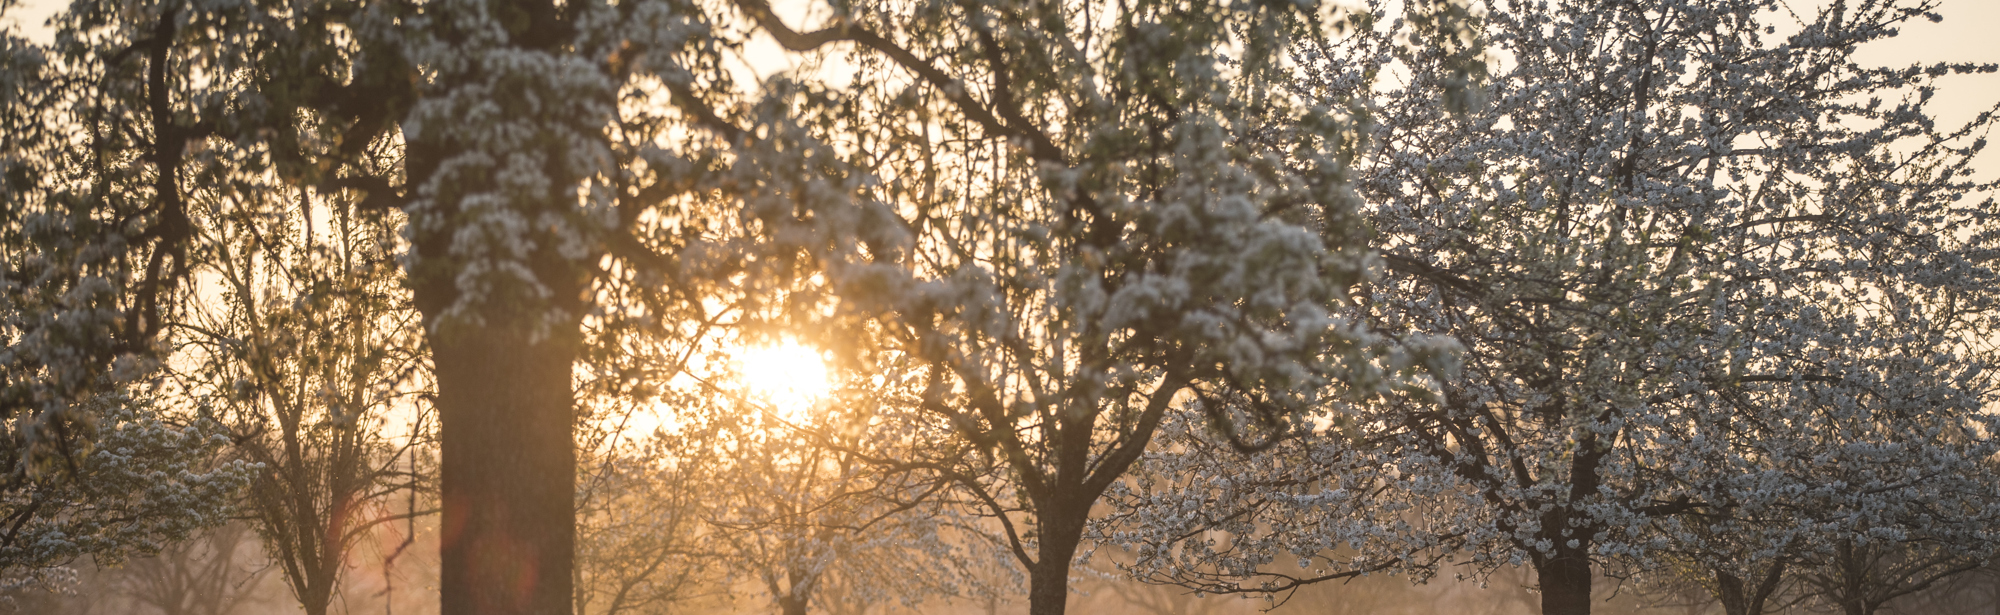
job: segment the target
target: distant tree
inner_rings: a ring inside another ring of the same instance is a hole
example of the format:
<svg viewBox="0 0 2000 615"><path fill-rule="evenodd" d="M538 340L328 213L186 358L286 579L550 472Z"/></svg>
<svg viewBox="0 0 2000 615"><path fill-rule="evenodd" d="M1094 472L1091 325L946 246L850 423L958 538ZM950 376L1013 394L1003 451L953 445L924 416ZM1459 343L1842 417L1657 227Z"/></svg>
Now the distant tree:
<svg viewBox="0 0 2000 615"><path fill-rule="evenodd" d="M822 398L786 395L779 401L748 385L752 371L782 369L739 361L744 339L710 345L712 352L695 362L708 366L683 375L677 386L660 387L658 405L673 409L653 432L629 431L631 409L610 405L593 411L592 424L603 415L608 443L583 447L596 452L581 477L578 612L607 614L724 597L747 587L767 597L778 612L792 614L894 604L913 605L931 597L984 596L998 590L983 581L981 560L1004 556L933 494L937 483L909 473L885 472L861 458L866 454L892 455L910 445L915 426L876 413L858 412L848 402L882 404L874 393L839 389ZM782 380L789 374L765 373L754 377Z"/></svg>
<svg viewBox="0 0 2000 615"><path fill-rule="evenodd" d="M102 582L110 586L99 589L116 591L164 615L231 615L258 601L261 582L272 569L262 562L253 530L237 523L219 527L174 544L154 555L129 561Z"/></svg>
<svg viewBox="0 0 2000 615"><path fill-rule="evenodd" d="M168 370L186 391L180 401L205 408L230 429L236 454L262 467L246 496L244 512L307 615L324 615L341 591L342 577L357 546L385 523L435 510L391 511L391 501L404 490L435 488L425 477L434 458L435 419L428 401L429 370L417 320L395 266L396 238L383 213L355 212L345 207L315 208L302 198L251 204L273 193L209 188L192 192L193 207L209 225L199 231L206 254L201 296L167 337L178 347Z"/></svg>
<svg viewBox="0 0 2000 615"><path fill-rule="evenodd" d="M1927 539L1863 540L1839 536L1829 544L1807 552L1792 545L1761 553L1742 553L1739 561L1720 557L1684 558L1671 569L1650 571L1637 577L1637 590L1658 597L1671 595L1687 607L1716 606L1727 615L1755 615L1806 611L1870 615L1888 607L1891 612L1903 612L1891 606L1900 600L1914 599L1938 608L1918 612L1944 612L1952 597L1928 595L1935 593L1956 594L1967 588L1965 581L1982 582L1975 573L1991 561L1989 555L1961 545L1950 545Z"/></svg>
<svg viewBox="0 0 2000 615"><path fill-rule="evenodd" d="M706 494L704 518L711 563L727 567L735 579L747 580L765 591L782 615L834 610L843 601L863 605L915 605L931 597L980 597L1005 588L982 583L983 561L1006 556L940 498L931 497L940 486L906 472L884 472L864 456L904 450L912 430L897 427L842 425L849 420L871 420L841 411L839 401L823 401L814 408L797 408L789 418L757 401L744 400L706 418L707 444L720 454L699 487Z"/></svg>
<svg viewBox="0 0 2000 615"><path fill-rule="evenodd" d="M1636 590L1655 606L1677 606L1693 609L1709 605L1720 606L1725 615L1761 615L1798 602L1797 581L1800 554L1796 538L1777 538L1779 544L1770 544L1764 540L1718 540L1712 535L1705 535L1698 543L1704 547L1701 552L1660 557L1660 565L1636 575Z"/></svg>
<svg viewBox="0 0 2000 615"><path fill-rule="evenodd" d="M650 438L637 434L622 434L618 424L607 433L611 441L586 447L579 479L577 579L574 612L585 615L665 611L677 605L718 595L726 590L716 586L724 575L723 565L706 559L706 531L702 524L704 501L717 496L696 478L707 469L715 452L699 446L681 446L685 441L662 434Z"/></svg>
<svg viewBox="0 0 2000 615"><path fill-rule="evenodd" d="M1931 541L1863 541L1849 538L1836 541L1824 561L1800 571L1801 589L1807 602L1831 607L1844 615L1872 615L1892 601L1928 590L1955 576L1977 570L1989 561L1990 553L1969 552L1964 546Z"/></svg>
<svg viewBox="0 0 2000 615"><path fill-rule="evenodd" d="M1931 613L1939 615L1992 615L2000 610L2000 576L1996 576L1996 567L1990 563L1981 569L1948 577L1927 590L1897 599L1887 605L1886 610L1895 613Z"/></svg>
<svg viewBox="0 0 2000 615"><path fill-rule="evenodd" d="M1983 434L1952 434L1954 424L1929 424L1921 416L1887 418L1913 422L1898 435L1873 428L1885 419L1867 415L1856 424L1832 418L1812 430L1823 437L1796 432L1772 435L1798 451L1818 451L1804 467L1773 459L1765 470L1798 480L1835 485L1868 485L1863 491L1882 489L1884 466L1926 474L1919 494L1930 501L1880 507L1862 514L1849 494L1791 489L1792 497L1780 502L1748 502L1739 496L1748 489L1718 489L1706 510L1681 520L1671 546L1659 550L1663 564L1636 576L1641 588L1693 585L1709 595L1727 615L1758 615L1799 606L1869 614L1900 598L1917 594L1987 565L1994 557L1992 477L1999 473L1992 457L1951 442L1991 437ZM1856 464L1835 462L1833 451L1863 451L1876 450ZM1932 474L1910 468L1956 466L1952 471ZM1970 456L1971 464L1956 464L1939 457ZM1890 461L1880 457L1884 450L1910 458ZM1769 485L1769 474L1748 478Z"/></svg>
<svg viewBox="0 0 2000 615"><path fill-rule="evenodd" d="M1984 113L1966 127L1940 127L1927 110L1937 77L1994 69L1952 64L1869 69L1854 62L1854 50L1935 9L1935 2L1837 2L1799 18L1793 4L1759 0L1623 0L1615 2L1485 2L1477 14L1496 67L1482 104L1460 118L1446 112L1447 88L1463 79L1450 48L1397 45L1423 22L1379 17L1355 36L1301 49L1309 91L1332 102L1378 91L1367 148L1352 172L1384 261L1384 277L1361 294L1358 311L1384 327L1449 336L1466 349L1463 378L1442 381L1429 393L1329 408L1325 418L1247 464L1197 422L1169 423L1170 444L1142 463L1147 472L1117 498L1130 512L1112 532L1142 549L1138 574L1215 591L1271 592L1375 569L1422 579L1460 563L1472 574L1525 563L1535 569L1544 614L1589 613L1594 579L1608 564L1646 568L1673 556L1743 558L1768 563L1785 547L1819 555L1846 541L1886 546L1913 540L1990 553L1996 494L1993 353L2000 216L1970 166L1996 116Z"/></svg>

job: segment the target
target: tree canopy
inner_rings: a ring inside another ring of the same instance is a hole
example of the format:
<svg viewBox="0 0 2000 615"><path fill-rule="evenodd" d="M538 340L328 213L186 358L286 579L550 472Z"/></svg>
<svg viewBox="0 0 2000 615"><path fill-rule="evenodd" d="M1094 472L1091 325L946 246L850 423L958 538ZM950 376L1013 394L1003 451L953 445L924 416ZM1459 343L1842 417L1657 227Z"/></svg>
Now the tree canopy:
<svg viewBox="0 0 2000 615"><path fill-rule="evenodd" d="M127 429L164 449L148 463L194 468L165 482L210 499L125 528L129 538L22 560L31 569L212 523L243 479L302 601L325 608L357 525L346 512L397 488L436 485L443 614L544 614L672 603L684 578L657 570L727 553L789 613L805 610L823 581L867 596L978 583L874 583L922 565L893 559L833 564L861 552L964 558L945 534L981 534L1022 572L1033 614L1063 613L1075 564L1099 541L1137 547L1136 576L1216 592L1270 592L1377 571L1427 578L1453 562L1534 568L1548 614L1588 612L1594 576L1668 563L1722 586L1815 561L1942 553L1955 569L1995 547L1994 437L1997 209L1970 166L1995 116L1941 127L1926 110L1937 79L1993 66L1861 67L1853 50L1936 8L1932 1L1842 0L1802 17L1777 0L1420 1L1395 8L1249 0L944 0L769 3L758 0L78 0L56 16L49 45L6 34L0 60L0 415L6 495L77 484ZM731 353L780 340L812 347L839 383L809 421L787 421L719 386ZM396 406L436 417L436 482L373 429ZM670 409L654 437L630 440L604 420L650 406ZM257 465L203 463L223 425ZM86 519L23 503L9 524ZM706 481L704 494L647 495Z"/></svg>
<svg viewBox="0 0 2000 615"><path fill-rule="evenodd" d="M1411 26L1383 15L1377 28L1319 51L1301 87L1336 100L1381 88L1369 152L1353 170L1387 270L1359 304L1374 323L1450 337L1464 348L1462 377L1440 381L1431 394L1335 408L1262 459L1236 460L1195 424L1182 424L1121 501L1131 510L1117 538L1143 549L1137 572L1214 591L1282 590L1306 582L1390 569L1424 577L1463 562L1477 575L1508 564L1535 568L1546 613L1588 613L1593 577L1605 571L1647 570L1677 559L1742 580L1750 568L1845 544L1943 543L1980 559L1992 552L1991 520L2000 507L1994 483L1993 347L1996 221L1991 182L1974 179L1970 165L1995 117L1984 113L1967 126L1940 126L1926 110L1939 75L1994 71L1992 66L1861 67L1854 50L1935 7L1887 2L1835 3L1795 22L1773 1L1662 1L1609 3L1485 3L1481 27L1498 66L1478 108L1460 118L1443 112L1444 88L1456 79L1446 49L1400 50L1393 41Z"/></svg>

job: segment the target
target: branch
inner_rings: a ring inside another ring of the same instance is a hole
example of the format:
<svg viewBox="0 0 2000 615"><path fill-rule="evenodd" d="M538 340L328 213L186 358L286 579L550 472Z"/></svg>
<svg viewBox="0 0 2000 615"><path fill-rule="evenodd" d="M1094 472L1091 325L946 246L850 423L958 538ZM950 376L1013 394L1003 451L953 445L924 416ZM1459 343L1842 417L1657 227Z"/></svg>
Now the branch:
<svg viewBox="0 0 2000 615"><path fill-rule="evenodd" d="M373 176L361 176L357 177L337 177L321 182L316 188L324 193L341 190L361 190L367 194L354 208L360 211L384 211L392 209L401 209L408 201L408 197L385 179Z"/></svg>
<svg viewBox="0 0 2000 615"><path fill-rule="evenodd" d="M790 51L810 51L834 42L854 42L883 53L900 66L915 73L921 80L938 89L970 119L994 135L1022 137L1032 144L1031 152L1035 158L1068 165L1068 158L1053 141L1039 131L1005 124L969 93L961 80L952 78L940 69L892 41L860 25L841 19L824 29L803 33L792 29L773 13L767 0L735 0L735 4Z"/></svg>

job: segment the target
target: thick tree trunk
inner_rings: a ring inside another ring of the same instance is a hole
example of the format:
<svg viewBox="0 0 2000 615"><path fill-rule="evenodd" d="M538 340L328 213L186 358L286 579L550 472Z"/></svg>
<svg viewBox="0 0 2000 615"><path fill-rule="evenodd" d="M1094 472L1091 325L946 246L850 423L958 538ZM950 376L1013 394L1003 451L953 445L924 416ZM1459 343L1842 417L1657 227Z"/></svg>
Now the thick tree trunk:
<svg viewBox="0 0 2000 615"><path fill-rule="evenodd" d="M1716 583L1714 592L1724 608L1725 615L1762 615L1766 604L1782 580L1786 564L1781 561L1770 565L1753 585L1727 570L1713 569Z"/></svg>
<svg viewBox="0 0 2000 615"><path fill-rule="evenodd" d="M1750 615L1749 606L1749 599L1743 582L1740 577L1725 571L1716 571L1715 576L1716 584L1714 592L1723 607L1725 615Z"/></svg>
<svg viewBox="0 0 2000 615"><path fill-rule="evenodd" d="M462 232L458 196L492 187L454 184L437 188L442 197L412 221L417 262L409 274L416 304L423 314L434 365L439 416L441 521L439 589L442 615L568 615L573 612L576 460L572 433L575 417L572 370L581 348L579 321L586 308L583 293L587 273L579 263L596 263L596 256L566 255L558 249L562 239L535 229L514 240L529 246L520 264L546 295L537 298L519 292L462 298L458 279L469 258L485 258L495 238ZM566 29L552 0L486 0L489 10L506 24L511 47L559 54ZM406 178L414 196L440 166L463 146L450 130L432 129L406 145ZM522 219L574 210L574 195L557 188L545 203L517 202L509 204ZM550 186L572 186L579 180L557 163L541 169ZM509 118L517 131L523 124L573 122L580 118L543 116ZM458 78L480 83L476 74L455 74L426 88L449 94ZM540 143L548 160L561 160L569 143ZM534 106L516 100L496 102L510 113L528 113ZM488 93L496 97L523 96L518 91ZM450 31L442 39L451 42L461 33ZM588 127L571 126L584 135Z"/></svg>
<svg viewBox="0 0 2000 615"><path fill-rule="evenodd" d="M1063 615L1066 610L1068 576L1071 562L1069 556L1054 559L1045 559L1038 563L1030 572L1029 615ZM1043 549L1046 558L1049 550Z"/></svg>
<svg viewBox="0 0 2000 615"><path fill-rule="evenodd" d="M807 615L810 608L811 595L817 586L818 579L807 580L806 576L811 574L801 567L792 566L787 569L783 579L786 585L781 587L774 583L771 588L776 596L781 615Z"/></svg>
<svg viewBox="0 0 2000 615"><path fill-rule="evenodd" d="M797 596L787 595L780 597L778 601L780 609L781 615L807 615L809 611L809 597L805 596Z"/></svg>
<svg viewBox="0 0 2000 615"><path fill-rule="evenodd" d="M1592 569L1588 558L1580 553L1563 553L1537 565L1538 581L1542 596L1542 615L1588 615L1591 609Z"/></svg>
<svg viewBox="0 0 2000 615"><path fill-rule="evenodd" d="M533 341L525 324L481 329L447 324L432 335L440 414L442 526L440 586L442 615L561 615L570 613L575 525L573 515L574 477L572 365L578 354L577 332L556 330Z"/></svg>
<svg viewBox="0 0 2000 615"><path fill-rule="evenodd" d="M1087 521L1088 506L1081 513L1052 510L1041 521L1037 564L1029 570L1029 615L1064 615L1067 606L1069 573Z"/></svg>
<svg viewBox="0 0 2000 615"><path fill-rule="evenodd" d="M1757 593L1755 589L1748 587L1742 579L1734 574L1718 570L1715 574L1716 584L1715 593L1724 609L1725 615L1761 615L1762 609L1763 595Z"/></svg>
<svg viewBox="0 0 2000 615"><path fill-rule="evenodd" d="M302 609L306 615L328 615L332 596L330 591L322 591L318 588L313 588L308 595L299 596Z"/></svg>

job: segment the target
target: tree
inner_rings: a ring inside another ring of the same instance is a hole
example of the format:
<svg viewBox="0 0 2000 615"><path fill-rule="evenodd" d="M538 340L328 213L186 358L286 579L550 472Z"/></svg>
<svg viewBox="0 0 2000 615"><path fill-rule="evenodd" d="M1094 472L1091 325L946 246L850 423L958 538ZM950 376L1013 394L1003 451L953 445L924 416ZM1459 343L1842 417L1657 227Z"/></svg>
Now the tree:
<svg viewBox="0 0 2000 615"><path fill-rule="evenodd" d="M87 411L94 424L84 425L92 446L69 457L70 466L25 467L18 460L0 497L5 533L0 538L0 577L11 586L29 584L62 590L64 566L87 555L100 565L114 565L129 557L151 555L201 529L219 526L229 520L234 500L256 467L241 461L215 464L227 440L220 425L202 419L179 425L143 399L113 393L93 398ZM9 426L19 429L33 417L20 417Z"/></svg>
<svg viewBox="0 0 2000 615"><path fill-rule="evenodd" d="M8 29L0 32L0 347L0 516L7 530L0 537L0 583L10 587L64 580L61 565L88 554L110 561L152 552L195 529L217 525L226 518L226 498L240 486L246 466L208 467L219 434L214 423L170 414L137 398L147 386L161 304L126 293L136 287L159 288L179 264L172 251L159 249L180 229L172 219L135 220L130 199L145 199L141 178L96 176L91 182L73 168L104 168L106 160L68 156L57 148L74 137L61 129L69 119L58 110L71 82L59 70L61 60ZM95 216L81 205L93 195L106 204ZM0 13L16 5L0 2Z"/></svg>
<svg viewBox="0 0 2000 615"><path fill-rule="evenodd" d="M704 559L703 500L713 496L696 477L705 470L712 452L700 446L688 446L666 434L634 438L624 436L624 424L601 430L606 440L581 449L591 452L579 478L577 580L574 612L584 614L662 611L676 604L713 596L723 590L714 586L722 568Z"/></svg>
<svg viewBox="0 0 2000 615"><path fill-rule="evenodd" d="M1975 570L1986 563L1989 553L1968 554L1966 549L1958 545L1911 541L1885 544L1847 539L1834 543L1830 559L1800 575L1810 595L1835 606L1845 615L1872 615L1890 601L1926 590L1950 577Z"/></svg>
<svg viewBox="0 0 2000 615"><path fill-rule="evenodd" d="M1485 2L1482 29L1502 62L1482 96L1490 102L1459 120L1444 112L1442 89L1462 78L1446 49L1400 50L1394 43L1410 26L1379 17L1380 27L1310 53L1315 92L1337 101L1382 86L1370 148L1353 171L1388 271L1360 303L1373 322L1452 337L1466 348L1464 374L1426 394L1343 408L1247 466L1191 424L1175 424L1173 445L1147 461L1148 479L1130 484L1125 538L1145 553L1138 573L1220 591L1272 591L1367 570L1396 570L1422 578L1463 557L1479 570L1526 562L1536 570L1545 614L1589 612L1593 577L1607 563L1644 566L1669 553L1731 553L1685 547L1720 538L1766 554L1796 535L1805 550L1826 549L1842 538L1891 542L1938 532L1967 550L1985 546L1995 499L1985 461L1994 452L1989 334L1994 330L1994 203L1967 197L1994 188L1968 172L1991 113L1962 128L1941 128L1925 111L1934 78L1993 66L1858 67L1850 57L1858 45L1893 35L1898 23L1927 16L1934 3L1840 2L1790 24L1775 1ZM1280 557L1306 571L1294 574L1268 564Z"/></svg>
<svg viewBox="0 0 2000 615"><path fill-rule="evenodd" d="M1002 588L981 582L982 563L1007 556L984 533L934 495L941 487L919 475L889 471L868 462L868 456L892 457L927 437L919 430L885 423L902 419L853 412L838 398L787 409L779 401L733 396L734 400L691 422L689 432L706 434L705 447L721 453L703 478L709 564L729 569L731 578L746 579L765 590L783 615L804 615L813 610L831 611L847 602L861 606L897 603L909 608L931 596L970 597L997 594Z"/></svg>
<svg viewBox="0 0 2000 615"><path fill-rule="evenodd" d="M53 451L68 455L77 447L75 428L90 397L143 380L157 354L152 337L160 330L162 309L172 310L172 301L163 302L186 263L173 244L186 234L186 219L169 213L142 216L154 183L135 175L101 173L110 161L68 149L76 117L65 112L75 93L75 80L63 71L65 59L22 38L10 28L0 33L1 137L6 156L0 158L0 236L6 257L0 261L1 324L7 350L0 358L5 384L0 386L0 417L23 428L16 432L25 448L7 453L15 463ZM132 135L92 133L97 143L122 142ZM161 155L177 160L180 150ZM8 0L0 11L16 5Z"/></svg>
<svg viewBox="0 0 2000 615"><path fill-rule="evenodd" d="M230 615L255 602L260 583L271 569L262 565L245 568L240 560L247 550L254 562L256 549L253 531L239 524L230 524L175 544L148 558L129 561L117 572L117 590L164 615Z"/></svg>
<svg viewBox="0 0 2000 615"><path fill-rule="evenodd" d="M824 279L824 288L784 293L780 313L832 332L820 337L857 371L911 373L910 404L951 437L915 457L874 459L894 469L938 475L997 525L1028 579L1030 613L1052 615L1065 610L1069 579L1095 505L1149 446L1161 421L1180 412L1206 412L1242 446L1255 447L1296 413L1335 396L1372 394L1402 384L1401 370L1443 355L1444 345L1396 345L1332 314L1368 267L1344 174L1352 140L1337 106L1290 91L1289 44L1330 31L1313 5L1197 2L837 5L819 29L794 29L759 0L743 0L736 6L787 49L845 51L837 57L861 69L838 86L800 74L776 83L752 121L736 123L698 105L690 113L718 135L741 145L722 185L739 192L751 227L776 240L750 279Z"/></svg>
<svg viewBox="0 0 2000 615"><path fill-rule="evenodd" d="M1885 437L1870 433L1881 419L1867 416L1860 425L1832 419L1817 439L1799 433L1773 434L1798 451L1814 451L1811 467L1786 467L1782 461L1767 462L1764 467L1799 480L1870 491L1886 487L1879 477L1885 464L1891 467L1955 467L1948 475L1928 476L1918 493L1901 497L1931 498L1935 504L1865 508L1850 498L1829 498L1795 488L1783 502L1747 502L1733 495L1755 491L1741 487L1711 492L1711 510L1682 519L1672 546L1660 550L1669 567L1639 576L1645 584L1693 584L1714 598L1728 615L1753 615L1801 604L1833 607L1847 613L1871 613L1896 598L1921 592L1952 577L1978 568L1993 557L1993 537L1986 530L1992 519L1992 458L1961 440L1967 435L1913 415L1892 418L1915 423L1920 436ZM1839 459L1868 447L1886 448L1905 458L1891 460L1878 453L1851 461ZM1970 465L1937 460L1938 453L1970 459ZM1908 446L1926 437L1935 439L1928 447Z"/></svg>
<svg viewBox="0 0 2000 615"><path fill-rule="evenodd" d="M1143 451L1159 418L1188 394L1240 399L1264 427L1316 399L1330 381L1358 378L1361 391L1380 388L1365 337L1325 315L1366 268L1340 175L1345 131L1335 111L1273 85L1290 77L1285 41L1325 29L1312 4L829 4L826 29L793 31L761 0L716 5L684 0L473 0L190 4L182 0L83 2L58 16L54 47L7 43L6 239L10 252L44 254L8 272L11 326L32 342L9 354L5 410L52 422L97 374L143 372L163 324L179 317L190 273L211 258L188 194L206 184L357 212L403 211L404 271L434 368L439 419L443 613L567 613L573 595L575 368L599 330L642 331L670 341L717 304L776 302L802 318L821 307L882 327L886 347L927 364L937 378L924 402L1019 479L997 493L991 472L941 463L1006 516L1029 510L1035 533L1011 532L1039 613L1060 612L1070 563L1092 502ZM858 81L801 71L740 88L728 60L758 30L812 62L844 59L860 70ZM829 293L776 296L763 292L820 273ZM228 211L277 198L218 203Z"/></svg>
<svg viewBox="0 0 2000 615"><path fill-rule="evenodd" d="M243 508L307 615L324 615L339 591L353 549L382 524L427 511L388 512L389 501L402 490L421 489L419 458L428 452L433 420L423 399L428 369L407 294L401 289L393 258L396 241L383 213L359 214L343 208L315 211L291 199L260 203L279 194L209 188L191 194L198 216L212 225L199 231L210 254L204 297L167 338L181 343L175 362L193 365L173 372L186 392L180 401L206 409L230 428L238 455L261 466Z"/></svg>
<svg viewBox="0 0 2000 615"><path fill-rule="evenodd" d="M1768 609L1779 609L1795 601L1796 569L1799 563L1798 537L1738 536L1722 540L1707 528L1695 527L1703 551L1682 555L1668 555L1661 558L1665 565L1650 573L1640 575L1639 591L1669 598L1685 606L1712 602L1720 605L1726 615L1761 615ZM1746 526L1782 526L1773 520L1758 520Z"/></svg>
<svg viewBox="0 0 2000 615"><path fill-rule="evenodd" d="M924 437L894 418L855 409L881 398L864 388L887 380L879 375L854 378L830 391L812 374L771 373L786 366L760 365L743 340L711 339L707 353L692 361L704 368L683 373L655 401L597 400L591 421L602 436L582 449L597 452L582 477L578 611L608 614L735 594L739 588L752 587L783 614L900 603L910 607L930 596L988 595L999 591L975 576L983 561L1002 556L987 539L932 496L937 486L905 473L885 472L860 460L865 454L892 455ZM629 423L648 421L631 405L659 405L676 409L647 435L638 435ZM758 380L796 379L806 390L761 390Z"/></svg>
<svg viewBox="0 0 2000 615"><path fill-rule="evenodd" d="M409 214L408 283L429 336L442 418L445 613L554 613L568 610L572 535L571 367L577 353L576 321L588 311L584 289L612 237L605 232L660 203L660 190L641 191L634 157L660 148L636 136L614 153L607 133L658 135L639 116L619 124L616 99L622 79L682 74L682 60L717 76L715 49L669 3L558 4L551 2L319 2L201 5L171 0L133 4L82 2L56 18L56 44L46 49L9 36L6 49L7 285L10 346L4 411L50 428L26 433L63 434L65 414L99 377L145 373L164 323L179 317L189 275L209 258L189 194L199 184L258 198L214 203L224 214L291 198L359 213L401 208ZM640 237L620 235L655 281L674 259ZM579 202L576 190L586 177L602 180ZM663 60L646 69L629 61L648 53ZM487 163L511 165L497 183ZM488 79L510 80L493 95ZM608 273L598 281L632 282Z"/></svg>
<svg viewBox="0 0 2000 615"><path fill-rule="evenodd" d="M1641 578L1641 592L1678 593L1683 600L1699 595L1689 606L1716 604L1728 615L1760 615L1767 612L1787 612L1798 606L1812 611L1871 614L1904 598L1926 599L1933 611L1951 610L1952 594L1963 591L1966 582L1981 576L1973 574L1990 561L1989 554L1931 539L1865 540L1837 536L1827 545L1807 554L1795 548L1781 548L1775 561L1758 561L1756 553L1741 561L1713 558L1694 560L1678 569Z"/></svg>

